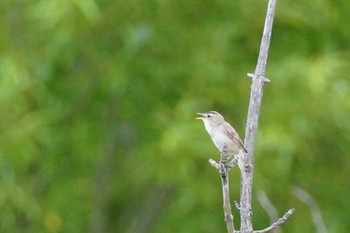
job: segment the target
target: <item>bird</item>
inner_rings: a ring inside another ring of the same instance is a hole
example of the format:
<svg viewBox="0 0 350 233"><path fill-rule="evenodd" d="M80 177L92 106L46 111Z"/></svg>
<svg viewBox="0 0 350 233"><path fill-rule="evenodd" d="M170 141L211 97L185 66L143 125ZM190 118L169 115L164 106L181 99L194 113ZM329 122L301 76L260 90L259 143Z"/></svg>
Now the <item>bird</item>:
<svg viewBox="0 0 350 233"><path fill-rule="evenodd" d="M220 152L223 153L225 143L227 148L227 155L237 155L241 151L247 153L247 150L235 129L227 122L226 122L224 118L221 114L216 111L210 111L203 113L196 113L202 117L195 118L202 120L204 124L206 130L209 134L213 142Z"/></svg>

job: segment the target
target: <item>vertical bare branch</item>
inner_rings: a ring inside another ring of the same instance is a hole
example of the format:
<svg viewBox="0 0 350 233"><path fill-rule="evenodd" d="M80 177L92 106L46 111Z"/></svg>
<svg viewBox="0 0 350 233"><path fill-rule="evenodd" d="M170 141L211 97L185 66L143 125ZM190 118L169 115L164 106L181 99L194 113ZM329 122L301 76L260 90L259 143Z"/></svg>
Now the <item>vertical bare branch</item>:
<svg viewBox="0 0 350 233"><path fill-rule="evenodd" d="M234 228L233 219L234 219L232 214L230 201L229 190L229 181L228 176L224 178L222 176L221 181L222 181L223 197L223 206L225 218L225 220L227 227L228 233L234 233Z"/></svg>
<svg viewBox="0 0 350 233"><path fill-rule="evenodd" d="M276 2L276 0L269 0L267 12L257 65L254 74L247 74L252 80L250 100L246 128L245 140L245 145L248 151L245 155L241 153L229 163L227 163L227 154L222 152L220 164L211 159L209 161L212 166L216 167L221 175L222 186L223 190L224 208L225 219L229 233L263 233L268 232L277 228L281 225L294 213L295 209L293 208L286 212L284 216L280 218L270 226L262 230L253 231L252 220L252 209L251 205L254 164L254 148L260 110L263 92L263 88L264 84L270 82L265 76L266 67L269 48ZM241 191L240 204L236 205L240 212L241 222L240 230L235 232L234 228L229 195L228 176L228 172L236 163L241 171Z"/></svg>
<svg viewBox="0 0 350 233"><path fill-rule="evenodd" d="M216 162L212 159L209 160L209 163L217 169L221 177L223 196L223 207L225 220L227 227L228 233L234 233L235 231L233 222L234 218L232 214L230 201L229 188L229 180L228 173L231 168L237 163L237 160L235 159L228 163L227 146L228 145L225 145L219 163Z"/></svg>
<svg viewBox="0 0 350 233"><path fill-rule="evenodd" d="M263 92L263 87L265 83L270 81L265 77L265 73L271 36L274 14L275 10L276 0L269 0L266 19L260 48L259 56L255 72L254 74L248 74L248 76L252 78L252 82L250 100L247 121L246 127L245 142L248 152L245 157L245 160L243 166L239 166L241 171L241 195L240 204L241 226L241 233L249 233L253 232L252 221L252 210L251 205L254 164L254 148L259 116Z"/></svg>

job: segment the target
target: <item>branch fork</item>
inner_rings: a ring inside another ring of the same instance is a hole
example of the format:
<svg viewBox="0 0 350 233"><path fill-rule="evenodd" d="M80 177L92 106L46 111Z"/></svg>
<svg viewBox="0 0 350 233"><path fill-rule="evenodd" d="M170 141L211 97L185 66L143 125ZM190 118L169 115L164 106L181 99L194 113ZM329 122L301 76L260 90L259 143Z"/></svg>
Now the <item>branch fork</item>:
<svg viewBox="0 0 350 233"><path fill-rule="evenodd" d="M256 74L248 73L247 72L247 76L252 79L258 78L262 80L264 84L265 83L269 83L271 82L270 79L266 78L268 77L262 76L257 76Z"/></svg>
<svg viewBox="0 0 350 233"><path fill-rule="evenodd" d="M228 233L246 233L243 231L239 231L234 230L234 223L233 225L234 216L232 215L231 208L229 192L228 173L236 164L242 165L243 157L240 156L244 153L239 154L239 156L233 157L231 161L227 164L229 157L227 151L227 145L225 144L223 149L223 153L221 154L219 163L212 159L209 159L209 163L216 168L220 175L222 182L223 192L223 196L224 204L223 202L224 215L224 219L227 225ZM295 208L291 208L293 209L288 210L284 215L275 222L268 227L264 229L255 231L250 232L257 233L263 233L271 231L279 227L284 223L291 217L295 210ZM235 206L237 210L241 211L242 209L241 204L235 200ZM253 216L252 215L252 211L249 206L248 213L249 217ZM246 166L243 166L243 171L245 171Z"/></svg>
<svg viewBox="0 0 350 233"><path fill-rule="evenodd" d="M209 159L209 163L218 170L221 175L222 176L227 177L229 171L237 164L238 164L239 157L236 156L231 159L230 156L228 155L228 151L227 144L225 144L223 148L223 153L221 154L219 163L218 163L213 159ZM230 161L229 161L230 159L232 160Z"/></svg>
<svg viewBox="0 0 350 233"><path fill-rule="evenodd" d="M228 162L229 158L227 151L227 145L224 146L219 163L210 158L209 163L217 169L221 176L223 195L223 204L224 212L228 233L264 233L272 230L278 227L286 221L294 213L295 209L293 208L288 211L285 215L270 226L262 230L254 231L252 224L252 210L251 206L252 198L252 190L254 167L254 152L255 140L257 131L259 114L262 100L263 90L264 84L271 82L265 75L268 53L270 44L273 21L275 10L276 0L269 0L262 39L261 41L258 59L255 71L253 74L249 73L248 74L252 81L249 105L244 144L249 152L245 154L241 153ZM229 191L229 179L228 172L237 164L241 173L241 180L240 201L238 205L236 202L236 208L239 209L241 222L239 231L234 231L233 217L231 210Z"/></svg>

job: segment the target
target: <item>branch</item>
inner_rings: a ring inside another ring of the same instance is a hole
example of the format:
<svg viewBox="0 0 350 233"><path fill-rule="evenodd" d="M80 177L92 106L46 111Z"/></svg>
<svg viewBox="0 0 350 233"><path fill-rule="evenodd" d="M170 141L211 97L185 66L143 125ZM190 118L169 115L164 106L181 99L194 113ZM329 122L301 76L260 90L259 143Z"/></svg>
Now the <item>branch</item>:
<svg viewBox="0 0 350 233"><path fill-rule="evenodd" d="M263 85L270 81L265 77L265 73L269 48L276 2L276 0L269 0L269 1L262 39L256 68L254 74L248 74L248 76L252 78L252 82L250 100L247 121L246 127L245 142L248 152L245 156L243 164L239 165L241 172L241 197L240 201L241 229L241 233L249 233L253 232L252 221L252 210L251 206L254 165L254 147L258 124L258 120L261 104L263 92Z"/></svg>
<svg viewBox="0 0 350 233"><path fill-rule="evenodd" d="M273 21L275 10L276 0L269 0L269 1L262 39L256 68L254 74L247 74L252 80L251 90L246 129L244 142L248 151L245 155L242 151L238 156L228 163L227 149L227 145L224 146L221 158L220 163L215 162L212 158L208 162L217 169L221 176L224 203L223 206L227 228L229 233L265 233L278 227L282 224L294 213L295 209L291 209L281 218L267 228L259 231L253 231L252 220L252 210L251 206L254 165L254 148L260 110L263 92L263 86L270 81L265 75L268 54L271 36ZM240 231L234 231L233 218L229 196L228 171L236 164L238 164L241 174L241 189L240 204L236 203L236 207L239 209L241 218L241 224Z"/></svg>
<svg viewBox="0 0 350 233"><path fill-rule="evenodd" d="M221 154L220 161L218 164L214 159L209 159L209 163L217 169L220 174L221 178L223 195L223 208L224 212L225 220L227 227L228 233L235 233L233 221L234 218L232 214L230 201L229 190L229 182L228 171L237 163L237 159L235 158L231 161L228 163L229 156L228 155L227 145L225 144L223 149L223 153Z"/></svg>
<svg viewBox="0 0 350 233"><path fill-rule="evenodd" d="M289 216L290 218L291 216L295 211L295 208L293 208L291 209L285 213L283 217L279 219L270 226L262 230L254 231L254 233L263 233L268 232L278 227L279 227L288 220Z"/></svg>

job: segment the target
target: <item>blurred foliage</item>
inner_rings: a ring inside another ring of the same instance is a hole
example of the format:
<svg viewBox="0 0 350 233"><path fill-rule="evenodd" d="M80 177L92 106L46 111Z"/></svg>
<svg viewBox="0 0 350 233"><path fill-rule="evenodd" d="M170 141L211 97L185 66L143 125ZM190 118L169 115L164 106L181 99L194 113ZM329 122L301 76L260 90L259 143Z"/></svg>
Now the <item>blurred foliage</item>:
<svg viewBox="0 0 350 233"><path fill-rule="evenodd" d="M167 233L182 232L226 232L223 217L220 181L217 173L207 162L208 158L218 158L218 153L204 130L202 123L194 120L196 111L219 110L243 137L250 91L250 82L245 73L253 72L259 48L267 1L239 0L235 1L193 0L126 1L94 0L1 0L0 5L0 118L1 122L0 161L0 232L10 233L142 232ZM265 191L281 216L288 208L295 207L297 212L282 228L283 232L315 232L309 208L292 194L293 186L301 187L313 197L319 206L329 232L348 232L350 228L347 218L350 211L350 182L349 131L350 89L348 76L350 55L348 22L350 2L345 0L328 1L288 0L278 1L267 73L272 82L265 87L255 154L255 171L253 205L255 228L260 229L269 225L269 218L256 199L257 190ZM231 177L232 200L239 200L239 172L234 168ZM239 222L238 212L234 210L236 226Z"/></svg>

